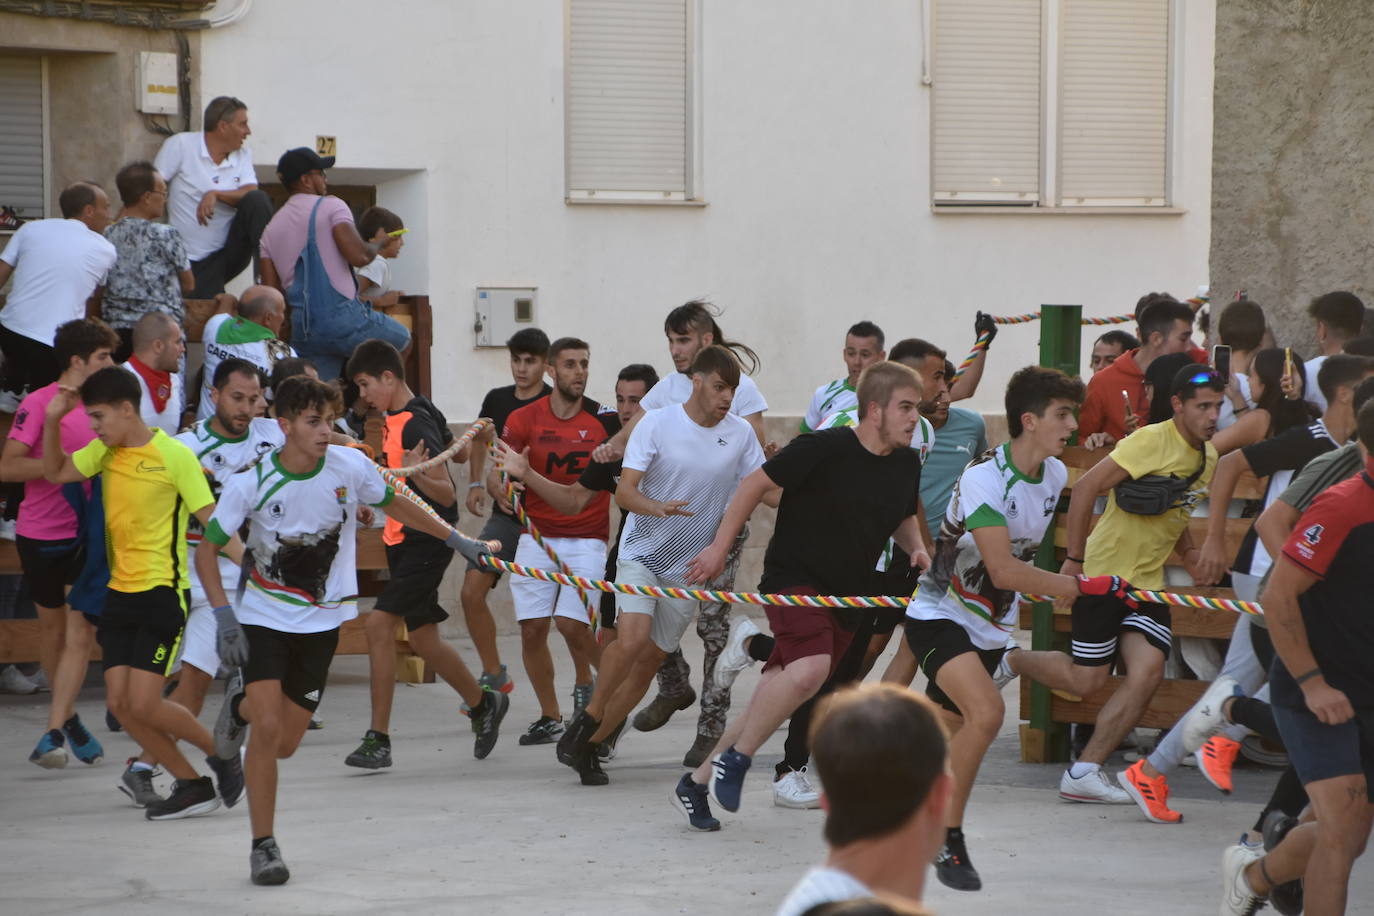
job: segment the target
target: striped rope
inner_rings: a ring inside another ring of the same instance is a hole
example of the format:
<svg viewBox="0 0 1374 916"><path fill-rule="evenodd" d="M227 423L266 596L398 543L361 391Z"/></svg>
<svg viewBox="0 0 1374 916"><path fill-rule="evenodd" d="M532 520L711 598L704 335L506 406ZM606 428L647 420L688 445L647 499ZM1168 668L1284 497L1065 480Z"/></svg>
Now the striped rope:
<svg viewBox="0 0 1374 916"><path fill-rule="evenodd" d="M673 598L719 603L765 606L796 606L838 608L900 608L908 605L911 598L894 596L822 596L752 593L693 588L661 587L625 584L553 572L505 561L489 556L483 558L482 563L490 569L576 587L581 591L598 591L655 598ZM1259 615L1263 611L1257 603L1148 590L1131 589L1129 594L1140 601L1178 606L1195 607ZM1054 601L1053 596L1021 595L1031 601Z"/></svg>
<svg viewBox="0 0 1374 916"><path fill-rule="evenodd" d="M452 442L448 447L438 454L418 464L406 467L385 469L388 475L394 477L408 477L425 471L442 464L450 459L482 432L493 425L492 421L487 418L480 418L463 433Z"/></svg>
<svg viewBox="0 0 1374 916"><path fill-rule="evenodd" d="M1081 319L1080 324L1087 326L1102 326L1128 323L1135 320L1135 314L1130 314L1102 317L1086 317ZM1042 314L1038 311L1011 316L990 316L995 324L1008 325L1030 323L1040 319Z"/></svg>
<svg viewBox="0 0 1374 916"><path fill-rule="evenodd" d="M986 332L979 335L969 354L957 368L952 378L947 381L951 386L976 362L980 355L987 350L992 336Z"/></svg>
<svg viewBox="0 0 1374 916"><path fill-rule="evenodd" d="M558 579L550 579L533 573L544 571L522 566L521 569L528 571L520 574L575 587L587 613L588 622L594 633L599 626L599 617L596 604L592 602L586 588L578 584L575 580L579 579L548 543L526 512L523 500L520 499L509 476L502 470L501 479L505 497L509 502L516 517L526 532L558 568ZM506 563L491 557L484 558L499 563Z"/></svg>

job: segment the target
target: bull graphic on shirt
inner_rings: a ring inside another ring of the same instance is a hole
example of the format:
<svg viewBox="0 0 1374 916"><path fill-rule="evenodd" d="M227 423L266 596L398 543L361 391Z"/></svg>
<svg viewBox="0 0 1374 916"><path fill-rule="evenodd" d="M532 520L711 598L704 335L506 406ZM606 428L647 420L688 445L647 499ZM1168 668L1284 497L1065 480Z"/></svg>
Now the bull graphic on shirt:
<svg viewBox="0 0 1374 916"><path fill-rule="evenodd" d="M258 573L265 578L300 593L314 603L319 604L326 600L326 588L330 570L339 550L340 540L346 517L341 517L340 522L329 529L286 536L254 526L250 534L250 545Z"/></svg>

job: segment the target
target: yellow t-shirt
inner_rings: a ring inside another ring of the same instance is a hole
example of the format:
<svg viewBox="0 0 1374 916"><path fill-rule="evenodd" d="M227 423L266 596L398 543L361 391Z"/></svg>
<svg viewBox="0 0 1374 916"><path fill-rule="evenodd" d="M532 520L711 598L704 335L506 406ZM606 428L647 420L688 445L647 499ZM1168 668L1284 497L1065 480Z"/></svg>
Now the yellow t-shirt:
<svg viewBox="0 0 1374 916"><path fill-rule="evenodd" d="M1163 567L1179 537L1187 526L1194 507L1206 497L1218 458L1217 450L1208 442L1206 448L1206 467L1184 496L1180 505L1158 516L1145 516L1125 512L1117 507L1114 491L1110 494L1106 511L1089 536L1086 547L1084 570L1086 575L1119 575L1138 587L1154 590L1164 587ZM1186 442L1173 420L1141 427L1121 441L1109 456L1133 478L1151 475L1170 475L1185 479L1196 470L1200 459L1199 451Z"/></svg>
<svg viewBox="0 0 1374 916"><path fill-rule="evenodd" d="M157 428L145 446L109 448L97 438L72 455L73 465L88 478L104 473L102 492L106 519L106 544L110 571L109 589L136 594L162 585L180 590L190 588L187 570L186 532L189 515L214 503L204 474L192 450Z"/></svg>

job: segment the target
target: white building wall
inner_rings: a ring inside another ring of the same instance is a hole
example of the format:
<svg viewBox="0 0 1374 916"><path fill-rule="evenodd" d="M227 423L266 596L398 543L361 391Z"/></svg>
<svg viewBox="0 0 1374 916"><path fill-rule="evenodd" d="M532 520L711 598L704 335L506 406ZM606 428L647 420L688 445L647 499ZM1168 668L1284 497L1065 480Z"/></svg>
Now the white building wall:
<svg viewBox="0 0 1374 916"><path fill-rule="evenodd" d="M1174 215L935 214L929 203L929 89L921 85L922 33L920 0L701 0L704 207L567 206L564 202L563 4L557 1L292 0L257 4L242 23L203 35L202 97L231 93L249 102L255 160L269 175L279 153L327 134L338 138L339 170L379 170L378 202L399 211L413 228L394 273L401 288L430 294L435 314L434 391L439 406L454 420L471 416L487 388L509 382L504 351L473 349L473 298L478 285L537 285L537 323L552 336L581 335L594 347L590 396L608 401L619 366L644 360L671 371L660 327L666 310L692 297L707 296L724 308L723 329L757 349L764 363L757 379L776 414L801 415L813 388L843 371L839 353L845 327L864 317L880 323L890 339L919 335L947 347L956 364L973 340L973 312L1022 313L1046 303L1082 303L1090 316L1129 312L1140 293L1164 288L1184 298L1206 281L1209 233L1214 13L1212 3L1178 3L1172 173ZM998 410L1003 382L1015 368L1036 360L1037 331L1033 325L1003 328L975 408Z"/></svg>

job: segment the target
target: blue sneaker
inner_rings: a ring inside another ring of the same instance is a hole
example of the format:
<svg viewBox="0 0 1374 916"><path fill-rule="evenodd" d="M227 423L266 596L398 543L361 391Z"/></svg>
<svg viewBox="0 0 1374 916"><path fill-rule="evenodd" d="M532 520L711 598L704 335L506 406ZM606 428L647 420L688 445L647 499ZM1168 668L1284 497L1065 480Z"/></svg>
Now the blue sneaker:
<svg viewBox="0 0 1374 916"><path fill-rule="evenodd" d="M709 803L708 786L697 784L691 780L690 774L684 774L675 788L673 795L674 806L686 814L689 824L692 828L703 831L718 831L721 825L719 821L712 816Z"/></svg>
<svg viewBox="0 0 1374 916"><path fill-rule="evenodd" d="M712 763L713 772L711 782L711 792L726 811L735 812L739 807L744 776L752 765L752 758L737 751L732 745L716 759Z"/></svg>
<svg viewBox="0 0 1374 916"><path fill-rule="evenodd" d="M63 731L69 743L73 754L83 763L91 765L103 758L103 746L89 731L80 720L79 716L74 714L63 726Z"/></svg>
<svg viewBox="0 0 1374 916"><path fill-rule="evenodd" d="M66 767L68 760L68 755L64 745L65 741L62 732L56 729L45 732L29 757L30 761L41 767L53 769Z"/></svg>

